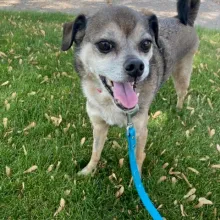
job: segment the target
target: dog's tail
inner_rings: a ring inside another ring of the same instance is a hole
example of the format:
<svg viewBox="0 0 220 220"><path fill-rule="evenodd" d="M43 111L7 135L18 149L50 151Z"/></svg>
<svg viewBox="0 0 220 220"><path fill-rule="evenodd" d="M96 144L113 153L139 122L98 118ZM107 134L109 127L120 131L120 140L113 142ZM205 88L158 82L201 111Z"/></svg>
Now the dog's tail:
<svg viewBox="0 0 220 220"><path fill-rule="evenodd" d="M200 4L200 0L178 0L177 5L178 17L181 23L185 24L185 25L189 24L187 25L193 26L198 13L199 8Z"/></svg>

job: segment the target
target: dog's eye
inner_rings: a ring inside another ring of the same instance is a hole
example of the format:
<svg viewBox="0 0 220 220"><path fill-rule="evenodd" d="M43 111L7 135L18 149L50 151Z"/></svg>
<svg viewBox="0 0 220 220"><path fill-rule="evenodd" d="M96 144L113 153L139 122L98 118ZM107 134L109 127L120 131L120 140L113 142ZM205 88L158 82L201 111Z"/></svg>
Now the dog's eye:
<svg viewBox="0 0 220 220"><path fill-rule="evenodd" d="M143 40L142 42L141 40L140 47L141 51L145 53L149 52L149 51L151 47L151 43L152 44L151 40Z"/></svg>
<svg viewBox="0 0 220 220"><path fill-rule="evenodd" d="M112 51L113 47L114 47L113 43L112 43L108 41L101 41L97 43L96 44L96 45L98 49L101 53L105 53L106 54Z"/></svg>

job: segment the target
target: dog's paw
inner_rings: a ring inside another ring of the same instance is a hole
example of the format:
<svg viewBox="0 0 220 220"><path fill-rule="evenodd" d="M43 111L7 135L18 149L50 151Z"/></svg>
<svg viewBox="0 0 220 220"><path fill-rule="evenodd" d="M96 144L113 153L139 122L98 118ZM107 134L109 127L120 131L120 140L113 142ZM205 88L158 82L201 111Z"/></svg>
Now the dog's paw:
<svg viewBox="0 0 220 220"><path fill-rule="evenodd" d="M86 176L90 174L92 174L92 170L87 167L84 168L76 174L79 176Z"/></svg>

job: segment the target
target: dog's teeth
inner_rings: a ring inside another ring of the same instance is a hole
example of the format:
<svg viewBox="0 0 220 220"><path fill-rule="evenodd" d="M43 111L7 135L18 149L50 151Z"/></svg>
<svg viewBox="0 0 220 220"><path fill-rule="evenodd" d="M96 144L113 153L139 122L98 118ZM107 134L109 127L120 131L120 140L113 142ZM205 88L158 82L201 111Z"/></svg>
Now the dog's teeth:
<svg viewBox="0 0 220 220"><path fill-rule="evenodd" d="M112 82L108 79L106 77L106 81L107 85L111 87L112 86Z"/></svg>
<svg viewBox="0 0 220 220"><path fill-rule="evenodd" d="M117 100L115 100L116 104L120 104L119 100L115 99Z"/></svg>
<svg viewBox="0 0 220 220"><path fill-rule="evenodd" d="M139 97L140 93L137 93L137 97Z"/></svg>

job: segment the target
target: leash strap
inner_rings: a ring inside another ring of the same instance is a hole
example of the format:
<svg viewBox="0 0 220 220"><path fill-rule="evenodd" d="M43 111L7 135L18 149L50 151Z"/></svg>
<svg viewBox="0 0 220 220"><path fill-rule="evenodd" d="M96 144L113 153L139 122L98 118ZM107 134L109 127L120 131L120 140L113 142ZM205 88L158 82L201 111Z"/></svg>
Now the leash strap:
<svg viewBox="0 0 220 220"><path fill-rule="evenodd" d="M135 151L136 145L136 133L135 128L134 128L132 123L129 123L127 129L127 137L129 149L129 155L131 172L133 177L133 179L135 186L140 198L144 205L146 209L154 220L163 220L163 219L151 201L149 197L144 188L143 184L142 184L140 175L138 169L136 161Z"/></svg>

